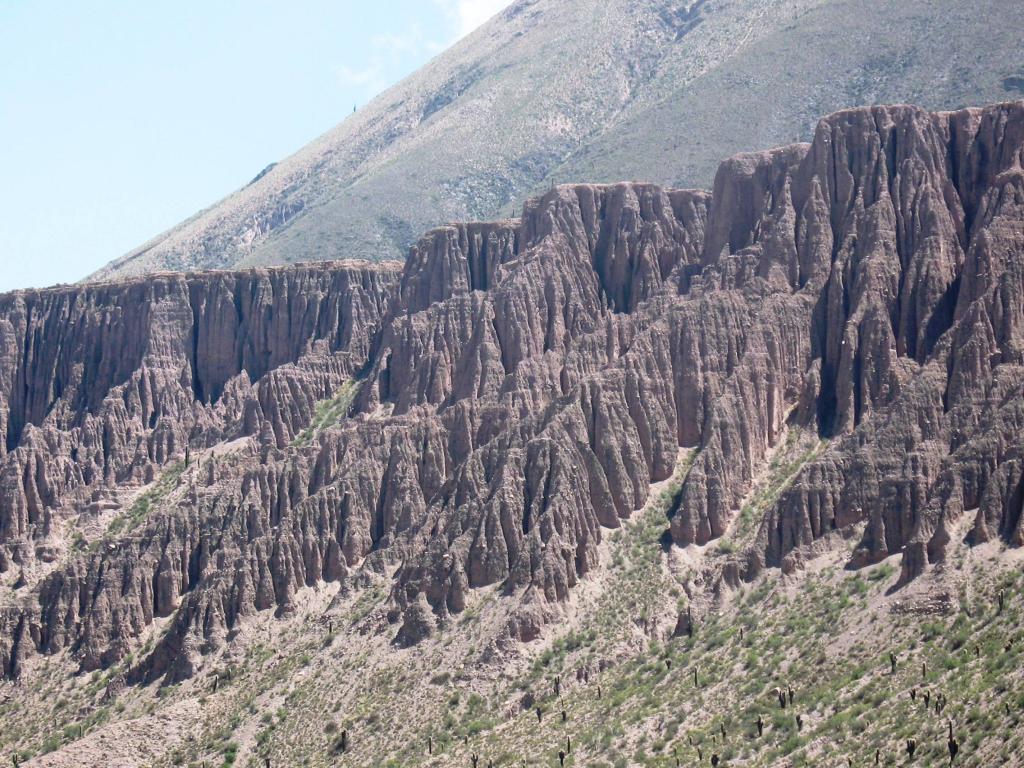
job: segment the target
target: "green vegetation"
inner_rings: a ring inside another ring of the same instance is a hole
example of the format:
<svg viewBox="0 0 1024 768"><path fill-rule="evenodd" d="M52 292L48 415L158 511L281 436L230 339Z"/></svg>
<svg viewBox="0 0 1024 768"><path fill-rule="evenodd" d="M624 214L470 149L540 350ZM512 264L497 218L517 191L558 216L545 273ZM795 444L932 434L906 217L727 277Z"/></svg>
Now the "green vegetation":
<svg viewBox="0 0 1024 768"><path fill-rule="evenodd" d="M757 522L761 520L764 512L777 502L782 493L790 486L800 471L806 464L819 456L828 445L828 441L820 439L815 433L798 428L790 428L786 434L785 440L776 448L772 457L768 464L766 477L758 484L741 510L735 529L735 536L741 541L746 541L754 531Z"/></svg>
<svg viewBox="0 0 1024 768"><path fill-rule="evenodd" d="M113 519L107 529L107 536L114 536L131 530L143 522L177 486L186 467L183 460L167 467L155 483L138 497L129 509Z"/></svg>
<svg viewBox="0 0 1024 768"><path fill-rule="evenodd" d="M523 646L500 641L507 603L496 589L473 590L466 611L446 618L433 638L407 652L390 646L395 627L385 609L391 581L388 571L351 580L342 592L285 618L260 616L237 652L178 685L132 689L111 704L98 704L123 667L90 674L71 684L57 657L44 658L39 686L48 706L31 708L16 698L0 705L0 718L11 725L0 737L0 750L40 754L73 742L111 720L128 721L198 699L200 712L189 728L190 740L176 744L156 768L174 765L262 767L268 757L272 765L429 766L468 765L474 753L502 768L558 765L557 751L572 742L566 766L668 766L695 764L699 747L706 765L713 750L730 766L838 766L872 764L876 748L884 765L898 765L906 737L917 738L919 765L945 764L945 722L954 721L964 765L1011 764L1024 748L1024 668L1021 643L1008 643L1021 629L1023 576L970 556L950 579L952 600L935 603L924 592L885 596L897 573L892 560L853 573L844 569L841 553L791 576L768 575L713 599L707 578L690 551L667 549L663 543L668 511L695 456L686 455L663 490L602 544L602 567L540 639ZM673 637L677 617L691 611L694 633ZM794 702L782 709L772 688L794 689ZM1013 596L1001 614L993 606L998 588ZM933 709L940 690L948 702L940 714ZM897 673L890 674L889 651L898 656ZM793 462L779 462L783 484ZM798 458L809 449L796 442ZM329 605L331 628L322 619Z"/></svg>
<svg viewBox="0 0 1024 768"><path fill-rule="evenodd" d="M349 380L342 385L332 397L317 403L310 424L294 439L294 444L298 446L308 445L319 432L340 422L348 413L358 389L357 382L353 380Z"/></svg>

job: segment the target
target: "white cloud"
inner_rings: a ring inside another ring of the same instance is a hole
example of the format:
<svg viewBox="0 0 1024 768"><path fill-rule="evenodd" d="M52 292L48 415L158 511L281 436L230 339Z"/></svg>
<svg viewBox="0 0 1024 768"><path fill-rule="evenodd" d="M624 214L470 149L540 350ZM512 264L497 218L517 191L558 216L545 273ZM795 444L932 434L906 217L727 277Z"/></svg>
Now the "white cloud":
<svg viewBox="0 0 1024 768"><path fill-rule="evenodd" d="M451 20L455 25L457 36L461 38L473 31L506 7L511 4L511 0L435 0L442 10Z"/></svg>
<svg viewBox="0 0 1024 768"><path fill-rule="evenodd" d="M362 93L373 95L383 90L388 85L382 65L378 62L373 62L364 68L355 68L344 65L336 66L334 70L337 78L344 85L358 90Z"/></svg>
<svg viewBox="0 0 1024 768"><path fill-rule="evenodd" d="M376 35L371 38L371 43L376 50L387 54L390 58L413 56L418 57L425 53L432 55L440 52L444 48L443 44L426 36L419 25L415 24L400 33L384 33Z"/></svg>
<svg viewBox="0 0 1024 768"><path fill-rule="evenodd" d="M457 4L457 8L460 25L460 33L464 35L474 30L509 5L509 0L460 0Z"/></svg>
<svg viewBox="0 0 1024 768"><path fill-rule="evenodd" d="M355 98L361 101L368 100L384 90L402 74L401 62L420 61L425 57L437 55L453 43L476 29L496 14L511 4L512 0L431 0L447 22L447 29L440 34L451 34L446 40L438 40L436 34L428 35L415 23L371 37L372 53L358 66L339 65L334 68L334 73L339 82L352 91Z"/></svg>
<svg viewBox="0 0 1024 768"><path fill-rule="evenodd" d="M420 62L424 57L433 56L441 52L447 45L427 37L419 25L414 23L403 29L374 35L370 39L372 54L359 66L338 65L334 67L334 73L339 82L356 93L360 99L369 99L383 91L401 75L405 62Z"/></svg>

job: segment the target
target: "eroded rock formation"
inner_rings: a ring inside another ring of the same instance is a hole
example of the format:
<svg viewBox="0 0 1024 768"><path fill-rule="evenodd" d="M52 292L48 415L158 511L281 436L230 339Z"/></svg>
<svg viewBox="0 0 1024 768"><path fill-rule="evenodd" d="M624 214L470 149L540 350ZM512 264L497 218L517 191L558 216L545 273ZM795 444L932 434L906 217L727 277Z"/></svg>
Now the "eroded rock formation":
<svg viewBox="0 0 1024 768"><path fill-rule="evenodd" d="M518 604L508 634L531 639L550 611L597 562L600 535L644 504L650 483L673 473L681 445L698 451L666 521L676 545L704 544L728 533L764 459L788 428L812 431L828 441L764 513L755 543L728 572L750 579L766 567L793 567L832 532L864 529L853 566L903 551L904 580L941 558L958 518L974 516L972 539L1022 544L1022 317L1024 306L1024 103L938 115L906 106L852 110L823 119L812 142L723 162L712 194L636 184L558 187L527 206L520 221L441 227L420 240L401 272L347 264L228 274L165 276L146 282L21 293L0 299L1 571L37 571L0 612L0 664L12 676L26 655L71 649L86 670L122 659L155 617L171 617L169 627L129 679L188 675L201 654L228 642L241 617L261 609L288 612L299 587L369 569L393 576L393 631L403 645L431 633L431 623L464 610L471 589L498 583ZM67 527L122 501L112 490L154 481L163 494L89 547L63 553L55 543Z"/></svg>

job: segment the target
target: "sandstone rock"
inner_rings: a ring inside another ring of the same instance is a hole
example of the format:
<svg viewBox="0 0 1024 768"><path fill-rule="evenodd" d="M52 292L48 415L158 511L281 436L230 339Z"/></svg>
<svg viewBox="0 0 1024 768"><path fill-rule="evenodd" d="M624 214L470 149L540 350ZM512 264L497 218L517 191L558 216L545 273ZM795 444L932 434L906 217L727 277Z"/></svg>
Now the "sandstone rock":
<svg viewBox="0 0 1024 768"><path fill-rule="evenodd" d="M395 641L400 647L408 647L414 645L431 636L434 632L436 621L429 605L422 594L419 600L415 601L404 613L404 621L398 632Z"/></svg>
<svg viewBox="0 0 1024 768"><path fill-rule="evenodd" d="M668 515L673 542L702 545L724 534L767 456L787 429L802 429L828 441L764 513L754 547L722 568L723 589L768 567L795 568L833 534L864 530L851 565L864 565L904 550L903 580L942 558L956 520L972 509L973 539L1021 544L1024 347L1024 103L938 115L907 106L850 110L822 120L812 143L733 158L722 165L712 194L634 184L558 186L526 207L521 221L446 226L424 236L401 272L350 264L155 278L151 281L19 293L0 298L0 568L33 562L36 550L108 492L164 477L189 445L194 462L141 521L30 584L0 610L0 664L10 677L29 654L71 651L86 670L122 659L155 617L171 617L165 635L128 681L193 675L203 655L228 644L241 619L258 611L291 612L301 587L344 579L347 589L395 570L390 606L371 622L376 632L400 617L399 644L414 643L437 622L466 609L473 589L495 584L512 601L506 635L524 642L536 638L580 579L597 566L601 535L644 504L651 482L670 477L682 445L698 452Z"/></svg>

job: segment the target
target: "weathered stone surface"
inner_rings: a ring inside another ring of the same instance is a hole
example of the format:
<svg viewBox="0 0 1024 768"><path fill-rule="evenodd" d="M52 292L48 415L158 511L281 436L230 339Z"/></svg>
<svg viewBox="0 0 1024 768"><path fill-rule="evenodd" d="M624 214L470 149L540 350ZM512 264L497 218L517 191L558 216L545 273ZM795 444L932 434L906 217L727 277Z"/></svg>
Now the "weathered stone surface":
<svg viewBox="0 0 1024 768"><path fill-rule="evenodd" d="M167 274L121 284L19 292L0 297L0 481L0 548L17 551L18 542L50 534L55 510L70 502L83 503L76 490L152 480L154 468L184 454L186 444L203 447L251 433L260 418L268 420L279 445L287 442L310 417L313 404L364 364L395 273L394 266L373 267L345 263L312 267L187 276Z"/></svg>
<svg viewBox="0 0 1024 768"><path fill-rule="evenodd" d="M908 108L861 110L839 114L823 124L801 170L803 189L820 189L830 206L827 226L797 224L797 232L820 231L821 250L831 241L832 262L816 312L816 358L822 362L817 399L820 429L836 438L823 457L807 466L768 516L762 529L763 563L779 564L789 553L823 535L863 520L867 525L853 564L870 563L905 549L904 580L919 574L927 561L940 559L953 522L966 510L979 509L974 538L984 541L993 529L1010 542L1019 528L1020 504L1013 499L1013 458L1019 451L1021 404L1020 317L1024 301L1021 266L1024 249L1023 104L1016 104L935 116Z"/></svg>
<svg viewBox="0 0 1024 768"><path fill-rule="evenodd" d="M105 491L150 483L165 466L208 447L255 434L285 444L310 420L314 406L364 365L397 273L396 267L342 262L307 267L198 275L164 275L118 284L19 292L0 297L0 417L4 439L0 443L0 573L39 565L70 523L86 525L122 505ZM128 640L157 615L169 615L188 586L188 550L174 551L172 544L184 546L198 533L189 529L189 519L170 515L161 541L105 543L92 555L78 556L38 587L36 600L43 625L31 628L31 644L49 650L77 644L87 665L106 663L126 652ZM9 672L21 642L20 618L0 643L0 658ZM118 589L103 590L115 569L124 578ZM90 651L97 626L105 628ZM200 469L191 467L192 483Z"/></svg>
<svg viewBox="0 0 1024 768"><path fill-rule="evenodd" d="M467 604L473 589L495 584L514 599L507 636L530 640L579 580L598 565L600 536L645 503L650 483L671 476L682 445L698 451L666 523L677 545L703 544L727 533L765 458L789 427L813 431L829 441L765 513L754 545L727 578L751 577L767 566L791 568L835 531L864 530L853 566L903 551L905 580L942 556L956 519L971 514L974 540L1022 541L1022 316L1024 309L1024 103L939 115L905 106L851 110L823 119L812 142L723 162L712 194L635 184L560 186L527 205L520 221L448 226L430 233L413 249L401 275L351 265L195 276L5 297L0 302L4 505L0 510L1 569L28 562L40 571L0 613L0 663L10 676L27 654L72 650L86 670L123 658L154 617L171 617L164 639L130 672L129 681L192 674L202 654L228 643L241 618L260 610L291 611L300 588L369 571L394 574L391 611L399 644L412 643ZM194 459L145 520L45 569L34 553L77 513L99 515L117 488L158 478L189 444ZM336 417L306 432L317 406L353 377L358 383Z"/></svg>

